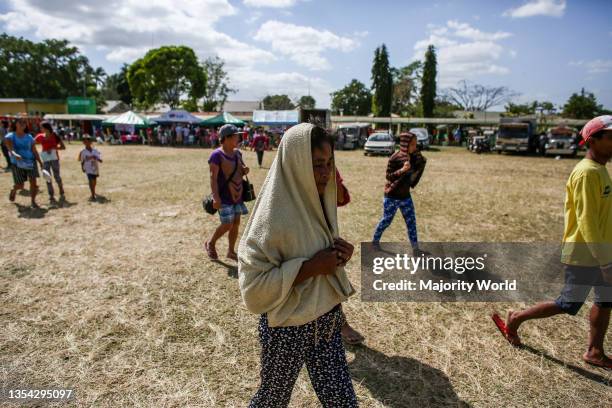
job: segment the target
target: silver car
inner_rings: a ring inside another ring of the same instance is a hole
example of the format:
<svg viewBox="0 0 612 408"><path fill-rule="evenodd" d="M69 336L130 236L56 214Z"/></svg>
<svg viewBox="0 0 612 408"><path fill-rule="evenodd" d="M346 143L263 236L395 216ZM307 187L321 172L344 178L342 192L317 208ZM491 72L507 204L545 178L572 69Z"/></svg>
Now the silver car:
<svg viewBox="0 0 612 408"><path fill-rule="evenodd" d="M364 146L364 155L373 154L386 155L391 156L395 151L395 142L393 137L388 133L374 133L368 137L368 139Z"/></svg>

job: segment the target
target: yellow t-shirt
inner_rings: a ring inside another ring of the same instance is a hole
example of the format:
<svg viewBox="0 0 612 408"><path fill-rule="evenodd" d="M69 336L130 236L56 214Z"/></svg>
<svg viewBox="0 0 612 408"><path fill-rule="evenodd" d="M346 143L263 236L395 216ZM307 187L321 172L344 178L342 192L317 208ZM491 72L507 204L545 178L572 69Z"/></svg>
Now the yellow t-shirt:
<svg viewBox="0 0 612 408"><path fill-rule="evenodd" d="M563 238L562 263L570 265L591 266L603 266L612 262L612 182L606 166L589 159L583 159L575 167L570 176L566 185L565 216L565 230Z"/></svg>

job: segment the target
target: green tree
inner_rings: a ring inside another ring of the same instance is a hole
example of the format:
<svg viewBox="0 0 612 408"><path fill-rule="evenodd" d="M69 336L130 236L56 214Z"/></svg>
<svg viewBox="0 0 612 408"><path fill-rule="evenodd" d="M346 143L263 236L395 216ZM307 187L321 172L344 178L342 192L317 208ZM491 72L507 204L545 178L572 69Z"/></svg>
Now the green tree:
<svg viewBox="0 0 612 408"><path fill-rule="evenodd" d="M536 101L530 102L532 103L517 104L510 102L507 103L505 107L506 116L518 116L531 115L535 114L538 107L538 102Z"/></svg>
<svg viewBox="0 0 612 408"><path fill-rule="evenodd" d="M423 70L422 81L420 93L420 100L422 108L423 117L433 117L434 113L436 94L437 59L434 45L429 45L425 55L425 60Z"/></svg>
<svg viewBox="0 0 612 408"><path fill-rule="evenodd" d="M538 108L546 115L553 115L556 113L556 109L553 103L548 101L538 102Z"/></svg>
<svg viewBox="0 0 612 408"><path fill-rule="evenodd" d="M133 96L131 92L127 76L128 76L129 65L124 63L121 68L120 72L118 74L118 83L116 89L118 93L120 100L130 106L132 106L133 102Z"/></svg>
<svg viewBox="0 0 612 408"><path fill-rule="evenodd" d="M107 75L105 71L102 67L98 67L98 68L93 69L91 73L92 78L96 86L96 88L101 89L104 85Z"/></svg>
<svg viewBox="0 0 612 408"><path fill-rule="evenodd" d="M179 106L182 97L186 96L188 100L202 98L206 91L206 74L203 67L199 63L195 54L191 48L183 46L166 46L150 50L145 56L131 64L128 70L127 75L130 90L136 103L143 107L149 107L161 102L167 104L173 109Z"/></svg>
<svg viewBox="0 0 612 408"><path fill-rule="evenodd" d="M423 65L421 61L415 61L407 66L400 68L392 68L393 84L393 97L392 112L402 116L409 116L414 110L415 101L421 80Z"/></svg>
<svg viewBox="0 0 612 408"><path fill-rule="evenodd" d="M437 99L435 103L434 112L434 117L446 118L450 118L454 117L455 111L461 110L461 107L454 104L448 101L442 100Z"/></svg>
<svg viewBox="0 0 612 408"><path fill-rule="evenodd" d="M115 73L107 76L101 91L103 96L108 100L119 100L120 98L117 88L119 83L119 73Z"/></svg>
<svg viewBox="0 0 612 408"><path fill-rule="evenodd" d="M300 108L307 109L314 109L316 105L316 101L312 96L308 95L304 95L298 100L297 104Z"/></svg>
<svg viewBox="0 0 612 408"><path fill-rule="evenodd" d="M580 94L576 93L572 94L566 103L563 108L563 117L579 119L590 119L599 115L604 112L602 105L598 104L596 97L593 93L585 92L583 87Z"/></svg>
<svg viewBox="0 0 612 408"><path fill-rule="evenodd" d="M181 109L185 110L189 112L194 112L198 111L198 107L197 100L191 99L187 99L189 100L185 100L181 101L180 105Z"/></svg>
<svg viewBox="0 0 612 408"><path fill-rule="evenodd" d="M13 37L3 33L0 37L0 97L14 97L64 99L69 96L78 96L85 95L96 98L99 108L103 105L104 99L102 94L98 88L104 77L104 71L100 68L92 68L87 57L81 55L78 49L65 40L48 39L38 43L22 38Z"/></svg>
<svg viewBox="0 0 612 408"><path fill-rule="evenodd" d="M331 107L335 114L351 115L364 116L369 114L372 104L372 96L370 90L361 82L354 78L351 82L341 89L335 92L331 93Z"/></svg>
<svg viewBox="0 0 612 408"><path fill-rule="evenodd" d="M390 116L391 112L393 85L393 81L392 74L389 63L389 56L385 43L382 46L376 49L371 72L372 86L373 95L372 102L372 111L376 117L385 117Z"/></svg>
<svg viewBox="0 0 612 408"><path fill-rule="evenodd" d="M230 93L234 93L237 91L229 87L229 79L227 73L224 69L224 61L217 56L216 56L205 59L203 65L207 78L206 89L204 96L202 109L205 111L217 111L222 109Z"/></svg>
<svg viewBox="0 0 612 408"><path fill-rule="evenodd" d="M264 109L269 110L291 110L295 109L295 106L291 100L287 95L283 94L284 95L270 95L266 96L263 100Z"/></svg>

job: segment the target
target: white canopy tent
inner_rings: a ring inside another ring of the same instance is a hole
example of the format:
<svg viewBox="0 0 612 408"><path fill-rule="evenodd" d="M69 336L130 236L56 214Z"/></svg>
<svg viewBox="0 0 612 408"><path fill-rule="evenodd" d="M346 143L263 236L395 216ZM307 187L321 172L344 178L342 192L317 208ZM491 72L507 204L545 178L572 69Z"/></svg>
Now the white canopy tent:
<svg viewBox="0 0 612 408"><path fill-rule="evenodd" d="M154 120L159 123L180 123L199 124L203 120L184 110L172 110L165 113L158 117L152 118Z"/></svg>

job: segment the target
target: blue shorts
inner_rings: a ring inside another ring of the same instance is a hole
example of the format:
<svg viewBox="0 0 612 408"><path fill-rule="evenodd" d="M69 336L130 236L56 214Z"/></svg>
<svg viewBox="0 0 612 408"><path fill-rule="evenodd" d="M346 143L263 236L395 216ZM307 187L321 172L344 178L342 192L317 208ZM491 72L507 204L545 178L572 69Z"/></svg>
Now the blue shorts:
<svg viewBox="0 0 612 408"><path fill-rule="evenodd" d="M584 303L592 288L594 292L594 303L603 308L612 308L612 286L604 281L600 267L587 267L581 266L565 265L565 284L560 295L554 302L566 313L572 315L576 315Z"/></svg>
<svg viewBox="0 0 612 408"><path fill-rule="evenodd" d="M218 212L219 212L220 219L222 224L230 224L234 222L236 216L241 217L239 216L248 214L248 210L244 203L235 204L231 205L227 204L222 204Z"/></svg>

